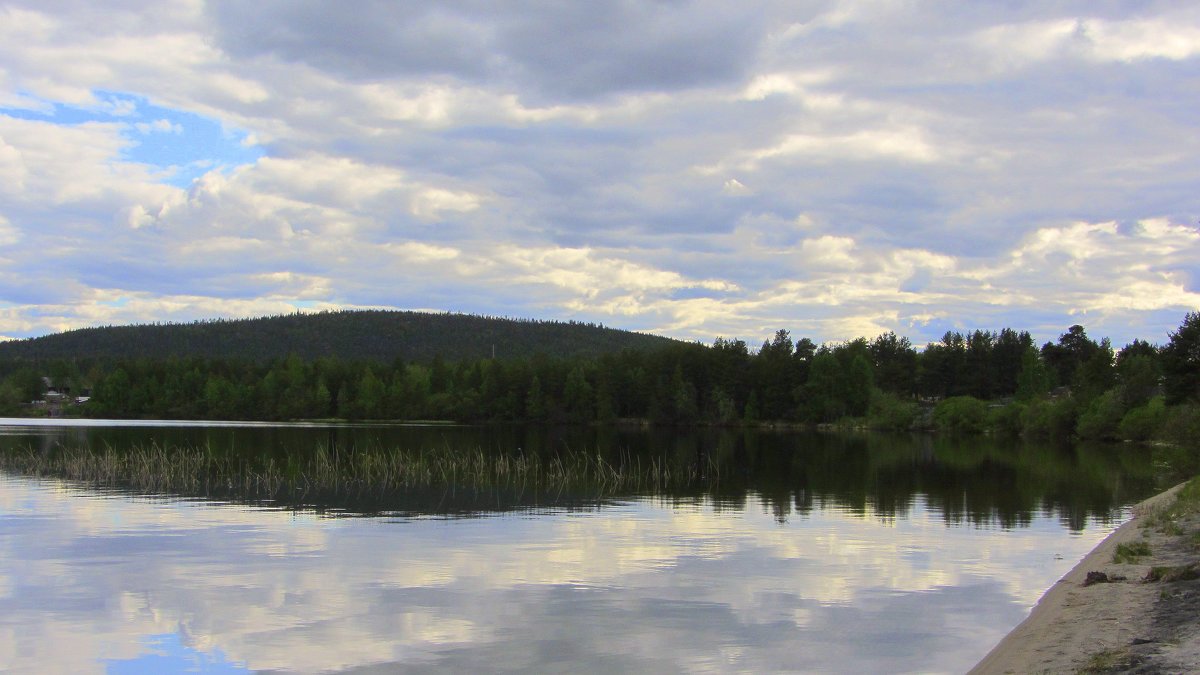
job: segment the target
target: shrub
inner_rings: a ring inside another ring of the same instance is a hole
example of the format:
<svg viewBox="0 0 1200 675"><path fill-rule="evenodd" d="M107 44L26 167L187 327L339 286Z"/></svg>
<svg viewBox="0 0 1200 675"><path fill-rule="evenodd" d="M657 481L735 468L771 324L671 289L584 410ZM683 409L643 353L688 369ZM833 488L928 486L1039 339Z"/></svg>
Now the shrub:
<svg viewBox="0 0 1200 675"><path fill-rule="evenodd" d="M1151 550L1147 542L1141 541L1118 544L1114 553L1113 562L1119 564L1129 563L1130 564L1136 564L1140 558L1151 555Z"/></svg>
<svg viewBox="0 0 1200 675"><path fill-rule="evenodd" d="M1188 449L1200 449L1200 405L1194 404L1185 404L1169 408L1162 429L1162 435L1163 439Z"/></svg>
<svg viewBox="0 0 1200 675"><path fill-rule="evenodd" d="M1164 399L1160 397L1155 397L1146 404L1129 410L1120 421L1118 428L1120 437L1127 440L1142 441L1149 440L1159 434L1166 419L1166 409Z"/></svg>
<svg viewBox="0 0 1200 675"><path fill-rule="evenodd" d="M1047 438L1065 438L1070 436L1075 430L1077 419L1077 411L1075 402L1069 398L1056 401L1046 400L1041 400L1030 403L1021 416L1022 425L1024 435Z"/></svg>
<svg viewBox="0 0 1200 675"><path fill-rule="evenodd" d="M987 425L993 432L1013 435L1019 435L1022 430L1022 416L1027 406L1019 401L1004 406L991 408L988 413Z"/></svg>
<svg viewBox="0 0 1200 675"><path fill-rule="evenodd" d="M1076 432L1081 438L1090 439L1118 439L1118 429L1119 423L1125 411L1120 397L1115 390L1109 390L1092 401L1079 417L1076 427Z"/></svg>
<svg viewBox="0 0 1200 675"><path fill-rule="evenodd" d="M890 430L907 430L913 427L918 411L918 405L913 401L904 399L894 394L876 390L872 394L869 411L868 425L872 428Z"/></svg>
<svg viewBox="0 0 1200 675"><path fill-rule="evenodd" d="M985 429L987 418L987 403L970 396L958 396L945 399L938 403L933 412L933 420L936 428L943 431L948 431L972 433L980 433Z"/></svg>

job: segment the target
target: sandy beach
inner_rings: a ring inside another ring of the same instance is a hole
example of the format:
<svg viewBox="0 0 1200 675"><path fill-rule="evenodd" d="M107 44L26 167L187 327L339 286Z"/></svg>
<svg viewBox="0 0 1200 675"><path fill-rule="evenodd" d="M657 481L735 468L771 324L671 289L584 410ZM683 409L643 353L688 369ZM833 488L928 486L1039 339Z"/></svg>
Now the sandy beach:
<svg viewBox="0 0 1200 675"><path fill-rule="evenodd" d="M1134 517L1111 534L1042 597L1027 619L1006 636L970 673L976 675L1047 673L1170 673L1200 672L1200 580L1191 579L1200 560L1194 533L1200 530L1200 516L1195 513L1177 514L1173 509L1182 484L1134 506ZM1118 549L1148 551L1145 555L1114 563Z"/></svg>

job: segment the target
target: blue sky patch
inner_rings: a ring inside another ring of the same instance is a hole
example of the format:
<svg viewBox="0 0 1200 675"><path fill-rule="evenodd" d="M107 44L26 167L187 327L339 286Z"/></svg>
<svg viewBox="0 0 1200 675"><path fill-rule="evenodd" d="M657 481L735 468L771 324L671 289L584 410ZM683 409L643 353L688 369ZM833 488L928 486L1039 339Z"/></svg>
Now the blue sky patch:
<svg viewBox="0 0 1200 675"><path fill-rule="evenodd" d="M243 665L229 662L219 650L211 654L198 651L183 644L180 634L164 634L147 637L144 642L147 651L135 658L108 660L106 671L111 675L137 675L157 673L178 672L223 673L230 674L251 672Z"/></svg>
<svg viewBox="0 0 1200 675"><path fill-rule="evenodd" d="M91 122L117 123L124 127L123 135L132 142L119 160L154 166L163 172L163 182L186 189L197 178L213 169L233 167L254 162L264 154L259 147L245 143L247 136L245 132L224 127L216 120L189 112L153 105L145 97L113 92L96 92L98 103L86 107L47 101L40 109L0 108L0 114L15 118L43 121L63 125L75 125Z"/></svg>

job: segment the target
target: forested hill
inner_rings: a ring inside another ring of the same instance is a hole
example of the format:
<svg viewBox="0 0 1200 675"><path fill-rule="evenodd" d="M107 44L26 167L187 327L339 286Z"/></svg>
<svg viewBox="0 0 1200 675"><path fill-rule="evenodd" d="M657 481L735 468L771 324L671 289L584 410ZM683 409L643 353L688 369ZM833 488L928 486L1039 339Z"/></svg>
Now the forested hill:
<svg viewBox="0 0 1200 675"><path fill-rule="evenodd" d="M490 357L494 353L497 358L529 357L538 354L560 357L590 356L628 349L653 349L674 342L667 338L582 323L504 319L470 315L391 311L343 311L236 320L216 320L185 324L159 324L84 328L41 337L0 343L0 359L35 360L97 358L140 358L157 359L189 356L263 362L293 354L304 359L335 357L348 360L390 361L398 357L407 361L428 362L438 355L450 361Z"/></svg>

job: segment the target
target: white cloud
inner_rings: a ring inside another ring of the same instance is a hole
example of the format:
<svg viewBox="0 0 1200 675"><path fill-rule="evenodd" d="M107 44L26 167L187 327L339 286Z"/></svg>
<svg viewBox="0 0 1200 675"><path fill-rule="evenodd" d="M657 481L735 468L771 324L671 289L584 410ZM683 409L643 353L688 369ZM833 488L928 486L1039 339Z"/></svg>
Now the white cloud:
<svg viewBox="0 0 1200 675"><path fill-rule="evenodd" d="M10 223L7 218L0 214L0 246L10 246L19 242L22 237L21 232Z"/></svg>
<svg viewBox="0 0 1200 675"><path fill-rule="evenodd" d="M348 17L320 7L179 2L55 7L17 0L0 9L0 105L12 106L0 114L0 293L22 309L0 322L0 333L26 335L61 326L118 320L111 308L85 311L91 289L108 289L139 298L208 298L171 305L173 313L240 310L227 303L429 306L511 315L588 319L702 339L800 324L819 340L852 328L940 333L949 320L970 325L1070 325L1082 311L1122 339L1162 339L1197 293L1195 269L1200 143L1195 118L1200 14L1186 8L1126 8L1079 2L1022 8L836 2L812 7L764 1L749 9L701 2L644 9L591 4L540 11L413 6L402 22L384 6ZM163 114L137 118L136 101L216 119L265 154L255 164L204 174L185 191L168 185L161 170L128 161L132 132L175 134L179 124ZM55 102L107 118L100 122L66 122ZM329 26L340 17L357 31L353 40L336 39Z"/></svg>
<svg viewBox="0 0 1200 675"><path fill-rule="evenodd" d="M852 238L826 235L818 238L806 239L801 243L800 252L803 264L829 268L837 268L847 271L855 269L859 263L854 253L855 242Z"/></svg>
<svg viewBox="0 0 1200 675"><path fill-rule="evenodd" d="M808 156L826 160L845 159L868 160L874 158L891 158L924 163L938 161L942 158L941 152L923 138L924 132L914 128L907 129L862 131L845 136L837 136L802 134L789 135L778 144L769 148L752 153L751 158L756 161L795 155Z"/></svg>
<svg viewBox="0 0 1200 675"><path fill-rule="evenodd" d="M183 131L182 126L167 119L159 119L152 122L146 123L136 123L134 126L137 131L142 134L160 133L179 134Z"/></svg>
<svg viewBox="0 0 1200 675"><path fill-rule="evenodd" d="M480 200L478 196L465 192L459 192L438 188L426 188L415 193L410 200L410 210L414 216L422 220L429 221L437 220L450 213L462 213L476 210L480 205Z"/></svg>
<svg viewBox="0 0 1200 675"><path fill-rule="evenodd" d="M732 178L725 181L722 190L725 194L732 196L738 196L750 194L751 190L746 186L736 179Z"/></svg>
<svg viewBox="0 0 1200 675"><path fill-rule="evenodd" d="M845 663L841 651L855 648L854 636L834 628L855 606L878 610L881 599L919 594L928 599L959 585L969 591L956 599L952 642L964 640L973 646L953 656L968 665L1107 531L1100 525L1066 537L1056 515L1035 514L1028 529L948 526L936 507L921 500L903 506L903 517L881 513L869 503L859 514L818 498L815 508L785 526L776 521L770 503L752 496L742 509L698 499L675 505L640 499L592 514L556 514L466 522L421 518L389 523L359 518L325 518L309 512L94 494L55 482L5 478L0 504L6 514L53 519L53 528L16 528L5 545L19 583L0 577L0 590L12 596L12 607L0 621L0 660L20 671L99 672L115 661L146 655L146 636L179 635L185 646L258 670L341 670L375 666L447 665L435 659L508 642L545 639L547 626L561 626L580 659L600 655L610 659L614 633L624 652L668 671L721 662L721 637L733 626L765 640L736 664L753 672L776 670L802 652L816 663ZM684 600L705 618L686 630L641 630ZM605 624L602 632L586 629L595 614L555 611L578 601L610 603L625 621ZM995 606L1010 606L1011 612L970 612L965 608L985 590ZM136 556L106 556L134 539L147 547ZM469 547L446 537L448 527L472 530ZM753 574L734 574L748 557L767 563ZM928 653L914 649L912 667L928 666ZM71 599L72 612L45 611ZM84 542L85 558L74 555Z"/></svg>
<svg viewBox="0 0 1200 675"><path fill-rule="evenodd" d="M1021 67L1042 61L1076 56L1100 62L1129 62L1145 59L1187 60L1200 53L1200 30L1193 16L1179 17L1183 21L1166 18L1111 21L1092 18L1068 18L994 26L980 31L971 39L974 45L993 54L1006 65Z"/></svg>
<svg viewBox="0 0 1200 675"><path fill-rule="evenodd" d="M386 243L383 248L408 263L437 263L455 259L459 257L461 251L448 247L431 245L418 242L406 242L402 243Z"/></svg>

